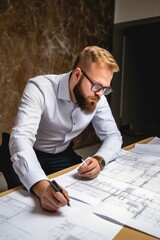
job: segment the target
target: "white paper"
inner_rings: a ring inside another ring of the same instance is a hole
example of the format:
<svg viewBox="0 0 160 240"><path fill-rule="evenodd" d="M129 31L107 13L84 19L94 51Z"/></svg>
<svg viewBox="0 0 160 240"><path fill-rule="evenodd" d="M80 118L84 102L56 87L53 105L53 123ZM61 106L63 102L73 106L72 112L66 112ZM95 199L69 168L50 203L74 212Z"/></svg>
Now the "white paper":
<svg viewBox="0 0 160 240"><path fill-rule="evenodd" d="M156 137L155 137L147 143L145 144L160 144L160 138Z"/></svg>
<svg viewBox="0 0 160 240"><path fill-rule="evenodd" d="M145 144L136 144L134 145L136 146L129 151L134 152L136 153L154 156L160 157L160 138L156 137L154 138L149 142Z"/></svg>
<svg viewBox="0 0 160 240"><path fill-rule="evenodd" d="M154 156L143 154L139 154L123 150L121 150L118 158L114 161L107 165L97 178L90 180L85 180L78 176L76 169L70 172L56 178L56 182L66 188L69 194L71 207L66 206L57 213L47 213L40 208L38 199L26 191L20 190L0 198L0 239L4 240L9 239L23 240L34 239L60 239L69 239L74 238L82 240L93 239L112 239L123 226L114 223L114 221L124 224L157 237L160 237L160 158ZM151 144L155 144L153 141Z"/></svg>
<svg viewBox="0 0 160 240"><path fill-rule="evenodd" d="M152 156L133 153L128 151L122 150L118 158L114 161L107 165L98 177L92 180L82 180L79 176L78 178L75 170L63 176L63 178L56 180L66 187L70 196L90 204L94 207L95 213L107 218L108 219L112 219L116 221L158 237L160 237L160 158Z"/></svg>
<svg viewBox="0 0 160 240"><path fill-rule="evenodd" d="M120 222L131 227L139 230L143 232L147 233L156 237L160 237L160 225L159 221L160 217L160 208L158 204L157 207L159 208L156 208L155 204L151 202L149 207L145 206L145 210L141 210L143 211L138 210L139 205L133 202L125 200L121 201L121 203L118 207L118 203L116 201L117 199L112 200L114 201L110 204L107 202L100 205L96 208L95 209L95 213L104 218L104 220L106 216L106 219L110 218L116 220L114 221ZM114 206L114 212L113 209L113 204Z"/></svg>
<svg viewBox="0 0 160 240"><path fill-rule="evenodd" d="M71 207L66 206L62 208L58 212L54 213L50 213L42 210L36 197L33 197L31 194L24 190L20 190L0 198L0 239L3 240L11 239L20 240L40 239L51 240L73 239L86 240L107 240L105 239L111 240L118 233L122 226L104 220L92 213L92 210L90 206L73 200L70 200Z"/></svg>

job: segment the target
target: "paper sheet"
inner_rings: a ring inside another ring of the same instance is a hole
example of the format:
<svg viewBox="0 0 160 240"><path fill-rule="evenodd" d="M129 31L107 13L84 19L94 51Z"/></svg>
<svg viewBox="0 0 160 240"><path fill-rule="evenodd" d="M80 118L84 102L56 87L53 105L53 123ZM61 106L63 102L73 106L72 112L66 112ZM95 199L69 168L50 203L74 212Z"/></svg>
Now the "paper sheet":
<svg viewBox="0 0 160 240"><path fill-rule="evenodd" d="M122 226L104 220L92 213L91 206L75 201L71 199L71 207L66 206L59 211L55 213L50 213L42 210L39 205L39 201L29 193L23 189L18 191L10 194L0 198L0 240L6 240L10 239L14 240L30 240L34 239L47 240L77 239L82 240L111 240L118 233Z"/></svg>
<svg viewBox="0 0 160 240"><path fill-rule="evenodd" d="M135 152L141 154L146 154L144 155L148 154L148 155L160 157L160 138L156 137L154 138L149 142L146 144L135 144L135 147L129 151Z"/></svg>
<svg viewBox="0 0 160 240"><path fill-rule="evenodd" d="M95 212L106 217L106 219L110 218L134 228L155 236L160 238L160 165L160 158L152 156L138 154L122 150L119 157L113 162L107 165L107 166L98 177L92 180L83 180L77 177L75 170L67 174L62 178L56 180L66 187L71 198L75 198L85 202L91 205L95 208Z"/></svg>
<svg viewBox="0 0 160 240"><path fill-rule="evenodd" d="M107 165L97 178L90 180L85 180L78 176L76 169L71 172L60 176L56 178L57 182L61 185L66 188L69 193L70 198L71 208L67 206L63 208L57 213L47 213L40 208L38 199L26 191L20 190L0 198L0 239L4 240L13 239L19 240L38 239L54 240L71 239L75 238L78 240L99 239L103 240L112 239L118 233L122 226L114 223L114 221L127 225L157 237L160 237L160 158L155 156L137 153L121 150L118 158L114 161ZM156 145L159 140L155 139L149 144Z"/></svg>

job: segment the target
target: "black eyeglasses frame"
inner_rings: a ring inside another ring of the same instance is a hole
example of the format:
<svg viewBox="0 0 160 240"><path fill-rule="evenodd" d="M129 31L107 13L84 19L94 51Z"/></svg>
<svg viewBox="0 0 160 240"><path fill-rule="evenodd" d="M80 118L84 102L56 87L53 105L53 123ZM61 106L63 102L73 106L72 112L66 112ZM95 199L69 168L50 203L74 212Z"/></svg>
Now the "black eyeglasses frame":
<svg viewBox="0 0 160 240"><path fill-rule="evenodd" d="M96 93L100 91L102 91L104 95L108 95L109 94L114 90L110 87L104 87L100 84L98 83L94 83L82 69L81 70L81 71L83 74L89 81L92 85L91 90Z"/></svg>

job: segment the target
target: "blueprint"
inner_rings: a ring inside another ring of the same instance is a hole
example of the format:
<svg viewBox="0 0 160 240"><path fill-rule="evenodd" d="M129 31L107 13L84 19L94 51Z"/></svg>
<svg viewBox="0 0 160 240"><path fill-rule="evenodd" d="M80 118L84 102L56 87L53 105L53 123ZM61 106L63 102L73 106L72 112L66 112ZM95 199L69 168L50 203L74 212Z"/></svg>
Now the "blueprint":
<svg viewBox="0 0 160 240"><path fill-rule="evenodd" d="M153 139L146 144L141 144L139 143L135 144L134 148L130 150L130 151L138 153L150 155L159 157L160 155L160 138L156 137L153 138Z"/></svg>
<svg viewBox="0 0 160 240"><path fill-rule="evenodd" d="M71 200L71 207L65 206L59 211L55 213L50 213L42 210L36 197L34 197L28 192L24 190L19 190L19 191L12 193L0 198L0 239L3 240L38 240L36 239L45 240L67 240L71 239L82 240L111 240L120 230L122 226L116 224L108 221L106 221L92 213L90 206Z"/></svg>
<svg viewBox="0 0 160 240"><path fill-rule="evenodd" d="M70 199L71 207L66 206L57 213L48 213L42 210L36 197L24 190L20 190L0 198L0 239L5 240L11 239L22 240L34 239L59 240L65 239L88 240L111 240L117 234L124 224L154 236L160 238L160 157L152 156L121 150L118 158L114 161L108 164L101 172L98 177L92 180L82 179L77 173L77 169L63 175L56 177L56 181L68 191Z"/></svg>
<svg viewBox="0 0 160 240"><path fill-rule="evenodd" d="M103 217L107 217L152 235L160 238L160 158L130 152L122 150L118 158L109 164L107 166L96 179L90 180L83 180L77 177L73 171L61 179L61 184L65 185L71 197L77 198L81 201L85 201L95 207L95 212Z"/></svg>

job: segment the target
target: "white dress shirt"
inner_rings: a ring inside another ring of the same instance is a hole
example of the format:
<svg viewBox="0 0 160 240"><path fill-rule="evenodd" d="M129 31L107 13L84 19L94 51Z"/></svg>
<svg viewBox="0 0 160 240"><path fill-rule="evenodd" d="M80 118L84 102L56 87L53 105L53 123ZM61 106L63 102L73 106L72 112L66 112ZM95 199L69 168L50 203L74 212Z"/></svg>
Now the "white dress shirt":
<svg viewBox="0 0 160 240"><path fill-rule="evenodd" d="M49 153L58 153L64 151L68 146L73 138L74 138L78 135L92 122L95 132L102 142L100 149L95 154L103 157L108 162L115 159L121 147L122 141L121 136L111 112L110 108L105 96L102 96L97 105L95 111L91 114L84 114L78 106L71 101L69 90L69 79L71 72L60 75L48 75L38 76L29 80L25 88L19 108L15 124L12 130L10 138L10 145L11 159L13 163L13 166L21 181L28 190L37 182L43 179L48 179L46 175L42 169L34 151L33 147L38 150Z"/></svg>

